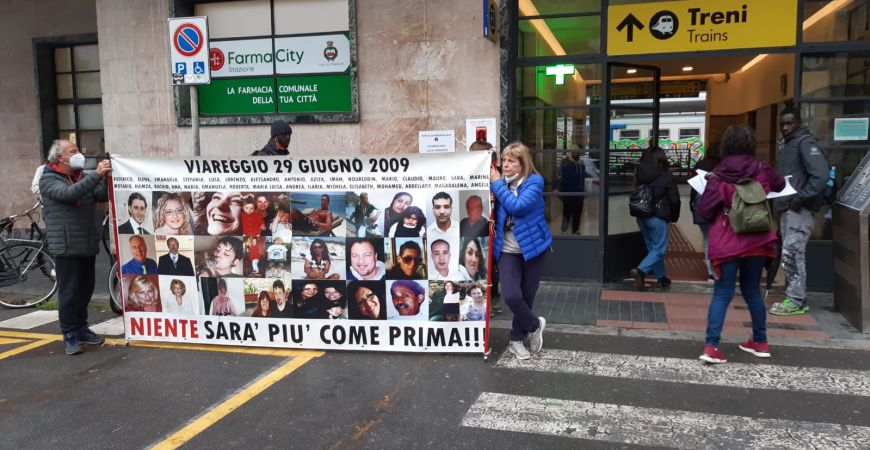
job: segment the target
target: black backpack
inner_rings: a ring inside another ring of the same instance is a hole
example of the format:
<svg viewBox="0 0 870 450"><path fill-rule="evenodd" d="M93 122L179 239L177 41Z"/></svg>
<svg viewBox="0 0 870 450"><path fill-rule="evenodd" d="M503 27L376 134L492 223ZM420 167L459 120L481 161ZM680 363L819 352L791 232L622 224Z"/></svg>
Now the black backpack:
<svg viewBox="0 0 870 450"><path fill-rule="evenodd" d="M632 217L645 218L652 217L656 211L656 202L652 187L648 184L639 184L629 197L629 212Z"/></svg>

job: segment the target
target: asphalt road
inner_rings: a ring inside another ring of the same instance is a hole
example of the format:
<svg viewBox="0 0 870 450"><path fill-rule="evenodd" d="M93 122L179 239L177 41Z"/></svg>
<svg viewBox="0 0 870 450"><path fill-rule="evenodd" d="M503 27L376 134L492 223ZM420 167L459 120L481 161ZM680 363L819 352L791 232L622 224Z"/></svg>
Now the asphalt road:
<svg viewBox="0 0 870 450"><path fill-rule="evenodd" d="M0 360L0 434L4 448L39 449L60 447L102 449L147 448L173 439L187 448L434 448L637 448L660 447L695 448L870 448L870 360L866 351L773 347L774 358L765 361L739 351L733 343L722 346L732 359L724 366L706 367L696 358L702 348L699 342L567 333L547 333L544 352L526 364L503 354L508 331L496 328L493 333L493 354L488 361L476 356L342 352L293 352L293 356L240 353L224 347L215 351L129 346L92 347L74 358L63 354L61 342L52 342ZM11 333L0 331L0 355L25 343L9 343ZM31 331L53 333L57 324L46 324ZM112 317L110 312L95 311L93 319Z"/></svg>

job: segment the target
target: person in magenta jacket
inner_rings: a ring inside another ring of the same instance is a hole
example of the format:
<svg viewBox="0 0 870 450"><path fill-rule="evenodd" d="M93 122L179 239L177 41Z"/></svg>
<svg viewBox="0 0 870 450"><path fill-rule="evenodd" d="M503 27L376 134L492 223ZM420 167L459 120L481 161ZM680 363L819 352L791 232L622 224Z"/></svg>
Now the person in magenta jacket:
<svg viewBox="0 0 870 450"><path fill-rule="evenodd" d="M545 206L542 193L544 184L543 177L536 172L529 149L519 141L506 146L502 153L502 174L492 167L490 172L491 190L497 201L495 232L493 243L493 254L498 266L500 276L501 296L514 315L510 338L509 351L519 359L529 359L532 353L538 353L542 347L542 336L546 323L545 318L535 316L531 310L546 260L546 255L552 244L552 239L544 212ZM531 352L522 343L527 335Z"/></svg>
<svg viewBox="0 0 870 450"><path fill-rule="evenodd" d="M700 216L710 223L709 236L709 257L712 263L715 279L714 290L709 309L704 352L699 358L710 363L723 363L727 361L726 355L719 350L719 343L727 308L734 296L736 283L739 277L741 293L748 305L752 321L752 338L738 345L740 349L759 357L770 357L766 333L766 309L760 289L761 275L767 259L775 255L777 238L775 226L765 232L736 234L730 225L727 213L731 208L735 185L753 180L759 182L766 192L778 192L785 188L785 179L766 162L755 159L756 141L753 130L747 126L731 126L725 131L721 147L723 159L707 177L707 184L698 207Z"/></svg>

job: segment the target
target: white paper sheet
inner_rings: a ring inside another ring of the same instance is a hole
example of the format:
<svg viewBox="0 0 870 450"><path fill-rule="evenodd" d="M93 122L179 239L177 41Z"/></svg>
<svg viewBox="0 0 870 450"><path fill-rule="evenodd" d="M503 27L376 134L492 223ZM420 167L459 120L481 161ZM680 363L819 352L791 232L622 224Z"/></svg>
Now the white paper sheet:
<svg viewBox="0 0 870 450"><path fill-rule="evenodd" d="M701 170L696 170L697 175L687 180L688 184L700 195L704 193L707 183L706 176L708 172ZM792 187L789 180L791 175L785 177L786 185L782 191L768 193L767 198L770 199L785 197L796 194L796 190Z"/></svg>

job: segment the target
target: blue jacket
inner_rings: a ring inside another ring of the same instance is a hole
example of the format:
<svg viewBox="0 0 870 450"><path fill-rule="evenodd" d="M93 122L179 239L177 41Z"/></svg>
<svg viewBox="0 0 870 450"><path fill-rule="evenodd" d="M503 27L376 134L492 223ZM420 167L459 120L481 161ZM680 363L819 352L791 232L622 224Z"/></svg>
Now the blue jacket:
<svg viewBox="0 0 870 450"><path fill-rule="evenodd" d="M503 244L504 225L507 216L512 214L514 223L514 232L525 261L533 259L549 249L552 244L552 238L545 216L545 203L542 195L544 182L541 176L533 173L519 185L517 197L512 193L502 178L491 184L491 190L497 201L497 210L493 252L496 262L500 257Z"/></svg>

